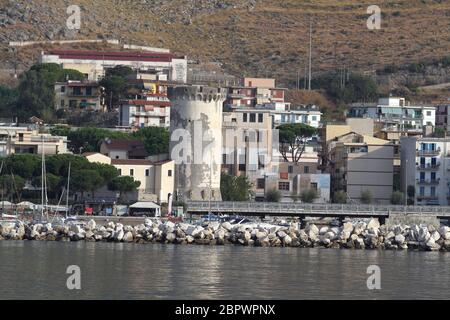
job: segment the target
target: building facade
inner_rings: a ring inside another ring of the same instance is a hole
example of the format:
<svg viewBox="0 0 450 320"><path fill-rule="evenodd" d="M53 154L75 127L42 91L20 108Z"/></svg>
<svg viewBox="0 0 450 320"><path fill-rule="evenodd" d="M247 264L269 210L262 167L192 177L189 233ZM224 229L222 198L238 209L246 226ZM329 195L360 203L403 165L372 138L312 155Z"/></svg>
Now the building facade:
<svg viewBox="0 0 450 320"><path fill-rule="evenodd" d="M416 105L418 106L410 105L404 98L390 97L388 98L380 98L378 103L372 104L373 103L364 104L356 103L351 105L348 116L351 117L370 118L380 123L383 123L385 129L415 130L422 131L425 126L435 126L436 122L436 110L434 106Z"/></svg>
<svg viewBox="0 0 450 320"><path fill-rule="evenodd" d="M402 165L401 172L401 187L403 192L407 192L409 188L408 197L411 198L411 192L415 196L411 199L415 205L450 205L450 171L447 169L450 168L450 138L408 137L401 137L401 161Z"/></svg>
<svg viewBox="0 0 450 320"><path fill-rule="evenodd" d="M90 111L106 111L105 94L104 88L96 82L69 81L61 83L55 83L55 103L56 109L63 109L74 110L74 109Z"/></svg>
<svg viewBox="0 0 450 320"><path fill-rule="evenodd" d="M175 162L175 178L176 198L181 200L221 200L220 185L222 149L222 120L223 103L226 97L226 90L218 87L198 86L175 86L169 88L168 95L171 102L171 118L170 125L171 139L169 145L169 152L171 157Z"/></svg>
<svg viewBox="0 0 450 320"><path fill-rule="evenodd" d="M340 191L346 192L349 202L360 203L363 192L369 191L375 204L389 204L393 191L394 157L394 146L387 141L351 132L335 138L328 146L329 162L328 160L326 171L331 174L331 179L332 197L335 192Z"/></svg>
<svg viewBox="0 0 450 320"><path fill-rule="evenodd" d="M170 81L182 83L185 83L187 79L187 58L184 56L177 56L171 53L163 52L135 51L125 51L121 52L107 51L77 50L50 50L41 54L40 63L56 63L67 69L73 69L85 74L86 78L92 81L99 81L105 74L105 70L109 68L113 68L120 65L131 67L132 69L152 72L161 76Z"/></svg>

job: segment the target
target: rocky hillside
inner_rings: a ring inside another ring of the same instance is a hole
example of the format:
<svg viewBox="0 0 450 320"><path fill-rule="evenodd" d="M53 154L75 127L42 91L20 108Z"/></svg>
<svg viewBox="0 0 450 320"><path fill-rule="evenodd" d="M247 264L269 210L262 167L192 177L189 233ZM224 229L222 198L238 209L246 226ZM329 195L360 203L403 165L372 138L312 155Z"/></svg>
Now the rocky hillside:
<svg viewBox="0 0 450 320"><path fill-rule="evenodd" d="M0 0L0 60L5 70L18 63L25 67L30 62L26 59L35 58L42 47L21 48L15 53L7 46L10 41L85 39L118 39L127 43L170 48L174 51L202 61L221 62L227 71L235 75L274 76L284 84L294 84L298 70L303 76L309 38L309 17L313 19L314 74L344 66L352 70L369 72L387 65L399 65L426 59L439 59L449 54L450 42L450 0L377 0L382 12L381 30L368 30L366 23L368 17L367 8L374 1L330 0L168 0L77 0L81 8L81 29L75 32L66 28L67 7L75 2L68 0Z"/></svg>

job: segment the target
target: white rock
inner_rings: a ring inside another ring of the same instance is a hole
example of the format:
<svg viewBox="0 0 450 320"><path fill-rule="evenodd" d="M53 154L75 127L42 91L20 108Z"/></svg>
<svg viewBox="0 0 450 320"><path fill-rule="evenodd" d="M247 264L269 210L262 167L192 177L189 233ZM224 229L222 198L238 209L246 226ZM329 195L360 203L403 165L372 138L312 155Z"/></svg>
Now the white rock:
<svg viewBox="0 0 450 320"><path fill-rule="evenodd" d="M385 238L388 240L393 240L391 239L395 238L395 233L393 231L389 231Z"/></svg>
<svg viewBox="0 0 450 320"><path fill-rule="evenodd" d="M320 234L319 233L319 230L317 226L314 224L310 224L306 227L306 231L309 232L311 232L315 234L316 235Z"/></svg>
<svg viewBox="0 0 450 320"><path fill-rule="evenodd" d="M283 238L283 242L286 244L284 245L290 245L292 242L292 238L288 235L287 235Z"/></svg>
<svg viewBox="0 0 450 320"><path fill-rule="evenodd" d="M251 235L250 232L246 231L244 231L244 238L246 242L247 240L247 242L251 239Z"/></svg>
<svg viewBox="0 0 450 320"><path fill-rule="evenodd" d="M114 239L118 241L122 241L122 240L124 236L124 232L122 228L120 228L119 231L117 231L114 235Z"/></svg>
<svg viewBox="0 0 450 320"><path fill-rule="evenodd" d="M107 223L107 228L115 229L115 225L113 221L111 221Z"/></svg>
<svg viewBox="0 0 450 320"><path fill-rule="evenodd" d="M339 235L339 239L340 239L345 241L349 239L351 235L351 231L349 230L343 230Z"/></svg>
<svg viewBox="0 0 450 320"><path fill-rule="evenodd" d="M283 238L287 236L286 232L285 232L281 230L277 232L277 236L280 238Z"/></svg>
<svg viewBox="0 0 450 320"><path fill-rule="evenodd" d="M220 223L216 221L212 221L214 222L210 222L208 225L208 227L209 227L214 231L218 230L220 226Z"/></svg>
<svg viewBox="0 0 450 320"><path fill-rule="evenodd" d="M231 223L227 222L223 222L221 226L228 231L231 231L232 230L232 226Z"/></svg>
<svg viewBox="0 0 450 320"><path fill-rule="evenodd" d="M308 236L310 240L314 242L318 240L318 234L313 231L314 230L309 230L307 233Z"/></svg>
<svg viewBox="0 0 450 320"><path fill-rule="evenodd" d="M83 230L82 229L79 225L75 224L72 224L70 227L70 231L74 232L75 234L82 233Z"/></svg>
<svg viewBox="0 0 450 320"><path fill-rule="evenodd" d="M308 241L308 237L309 237L307 233L306 234L305 230L300 230L299 235L300 239L304 242Z"/></svg>
<svg viewBox="0 0 450 320"><path fill-rule="evenodd" d="M325 226L323 227L321 227L319 231L319 234L322 235L326 234L328 232L329 228L330 227Z"/></svg>
<svg viewBox="0 0 450 320"><path fill-rule="evenodd" d="M450 240L450 232L449 232L445 233L446 234L442 237L446 240Z"/></svg>
<svg viewBox="0 0 450 320"><path fill-rule="evenodd" d="M92 219L88 221L87 226L90 230L94 230L96 227L96 222Z"/></svg>
<svg viewBox="0 0 450 320"><path fill-rule="evenodd" d="M149 227L153 226L151 225L153 224L151 219L147 218L144 220L144 225Z"/></svg>
<svg viewBox="0 0 450 320"><path fill-rule="evenodd" d="M343 231L346 231L351 233L352 232L353 232L354 227L352 222L347 222L343 224Z"/></svg>
<svg viewBox="0 0 450 320"><path fill-rule="evenodd" d="M172 242L176 239L176 235L173 233L168 233L166 236L166 240L170 241L168 242Z"/></svg>
<svg viewBox="0 0 450 320"><path fill-rule="evenodd" d="M192 243L194 240L195 239L191 236L189 234L186 238L186 240L188 243Z"/></svg>
<svg viewBox="0 0 450 320"><path fill-rule="evenodd" d="M442 226L439 228L439 232L444 239L447 232L448 234L450 231L450 227L446 226Z"/></svg>
<svg viewBox="0 0 450 320"><path fill-rule="evenodd" d="M366 228L369 229L373 228L376 229L380 228L380 224L378 219L376 218L372 218L367 224Z"/></svg>
<svg viewBox="0 0 450 320"><path fill-rule="evenodd" d="M400 245L402 245L405 241L405 237L401 234L399 234L395 236L395 242Z"/></svg>
<svg viewBox="0 0 450 320"><path fill-rule="evenodd" d="M165 226L168 228L172 228L172 230L175 226L175 223L172 222L168 220L165 222Z"/></svg>
<svg viewBox="0 0 450 320"><path fill-rule="evenodd" d="M441 237L439 232L438 231L434 231L431 235L431 236L435 241L435 242L439 240Z"/></svg>

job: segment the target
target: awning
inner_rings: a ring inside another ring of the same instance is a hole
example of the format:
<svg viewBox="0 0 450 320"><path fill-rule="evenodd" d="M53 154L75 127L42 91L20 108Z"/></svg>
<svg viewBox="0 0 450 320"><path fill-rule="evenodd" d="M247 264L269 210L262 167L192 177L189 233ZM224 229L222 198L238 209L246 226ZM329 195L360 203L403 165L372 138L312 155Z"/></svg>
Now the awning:
<svg viewBox="0 0 450 320"><path fill-rule="evenodd" d="M381 113L386 114L392 114L401 115L403 114L402 109L403 108L393 107L381 107Z"/></svg>
<svg viewBox="0 0 450 320"><path fill-rule="evenodd" d="M130 208L141 209L149 209L154 208L159 209L160 207L160 206L153 202L149 201L147 202L137 202L131 205L130 204Z"/></svg>

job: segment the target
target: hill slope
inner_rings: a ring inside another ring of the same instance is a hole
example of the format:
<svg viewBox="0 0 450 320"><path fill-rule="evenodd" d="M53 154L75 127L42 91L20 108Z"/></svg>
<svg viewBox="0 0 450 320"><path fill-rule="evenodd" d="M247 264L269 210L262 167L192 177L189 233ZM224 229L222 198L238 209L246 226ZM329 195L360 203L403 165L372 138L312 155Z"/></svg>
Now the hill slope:
<svg viewBox="0 0 450 320"><path fill-rule="evenodd" d="M353 70L370 71L388 65L399 65L425 59L441 58L449 54L450 42L450 1L440 0L378 0L383 16L381 30L368 30L366 23L368 15L366 11L372 0L353 1L349 0L285 0L281 1L251 0L77 0L82 10L82 26L78 33L66 29L66 8L73 2L65 0L40 0L31 2L27 0L0 0L0 5L4 9L0 15L0 58L8 69L16 58L7 47L8 41L80 39L119 39L129 43L169 48L176 52L186 54L193 59L222 62L227 71L235 75L274 76L284 84L295 82L298 70L303 74L308 51L309 16L313 18L314 32L313 51L314 73L338 68L345 65ZM28 49L19 49L19 59L25 59Z"/></svg>

